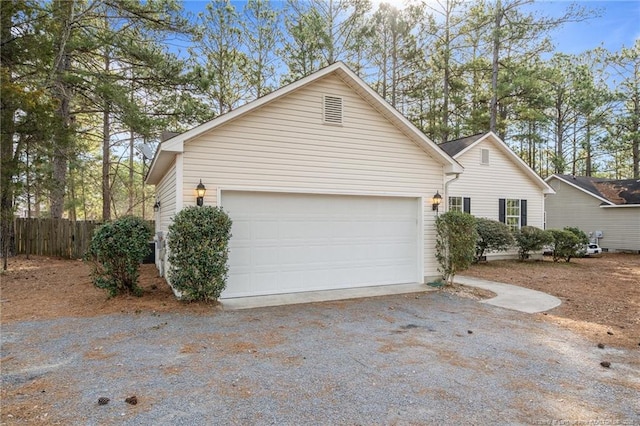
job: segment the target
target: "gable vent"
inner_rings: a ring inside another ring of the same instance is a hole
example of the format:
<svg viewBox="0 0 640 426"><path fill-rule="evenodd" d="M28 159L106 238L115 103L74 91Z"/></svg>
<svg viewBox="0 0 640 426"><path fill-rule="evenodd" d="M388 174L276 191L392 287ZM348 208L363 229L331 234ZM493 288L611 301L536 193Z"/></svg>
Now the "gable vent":
<svg viewBox="0 0 640 426"><path fill-rule="evenodd" d="M489 149L481 149L481 164L486 165L490 164L489 163Z"/></svg>
<svg viewBox="0 0 640 426"><path fill-rule="evenodd" d="M343 124L343 98L341 97L325 95L323 98L323 119L324 123L331 124Z"/></svg>

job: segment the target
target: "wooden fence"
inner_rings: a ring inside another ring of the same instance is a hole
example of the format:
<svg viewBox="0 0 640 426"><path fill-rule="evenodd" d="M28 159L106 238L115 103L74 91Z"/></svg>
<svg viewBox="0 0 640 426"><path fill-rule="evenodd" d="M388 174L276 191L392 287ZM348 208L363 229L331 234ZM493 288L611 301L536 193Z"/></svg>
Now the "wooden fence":
<svg viewBox="0 0 640 426"><path fill-rule="evenodd" d="M27 254L60 257L74 259L82 258L89 245L95 229L103 223L99 221L71 221L67 219L38 219L16 218L14 222L13 243L13 254ZM152 220L150 224L152 231L155 227Z"/></svg>

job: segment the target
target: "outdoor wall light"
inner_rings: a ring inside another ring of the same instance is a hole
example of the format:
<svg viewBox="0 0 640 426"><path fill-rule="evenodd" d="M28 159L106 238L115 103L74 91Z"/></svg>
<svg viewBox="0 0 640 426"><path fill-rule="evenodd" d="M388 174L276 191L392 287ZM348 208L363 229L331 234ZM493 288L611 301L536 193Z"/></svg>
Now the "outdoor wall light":
<svg viewBox="0 0 640 426"><path fill-rule="evenodd" d="M206 187L205 187L200 178L200 181L196 188L197 200L197 205L199 206L203 206L203 201L206 191Z"/></svg>
<svg viewBox="0 0 640 426"><path fill-rule="evenodd" d="M442 196L438 193L440 192L438 190L434 196L433 195L432 202L432 210L437 212L442 200Z"/></svg>
<svg viewBox="0 0 640 426"><path fill-rule="evenodd" d="M159 200L157 200L153 206L153 208L154 212L158 212L160 208L161 204Z"/></svg>

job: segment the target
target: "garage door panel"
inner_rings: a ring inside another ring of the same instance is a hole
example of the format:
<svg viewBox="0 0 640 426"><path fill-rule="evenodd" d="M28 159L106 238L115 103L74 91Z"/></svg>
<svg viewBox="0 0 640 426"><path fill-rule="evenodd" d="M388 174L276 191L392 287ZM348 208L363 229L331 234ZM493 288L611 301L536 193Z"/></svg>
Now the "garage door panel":
<svg viewBox="0 0 640 426"><path fill-rule="evenodd" d="M222 298L399 283L416 282L420 278L418 264L421 233L418 229L419 199L415 198L348 196L222 191L222 204L233 220L232 236L230 244L228 288L222 293Z"/></svg>

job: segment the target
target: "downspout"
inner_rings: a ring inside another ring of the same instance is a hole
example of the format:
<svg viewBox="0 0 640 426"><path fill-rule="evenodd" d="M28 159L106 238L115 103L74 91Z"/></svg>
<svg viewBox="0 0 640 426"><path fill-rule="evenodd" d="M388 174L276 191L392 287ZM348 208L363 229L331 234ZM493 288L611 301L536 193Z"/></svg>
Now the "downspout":
<svg viewBox="0 0 640 426"><path fill-rule="evenodd" d="M448 200L449 196L448 189L449 184L455 181L459 178L460 174L461 173L455 173L455 177L445 182L444 190L445 200L445 212L449 211L449 204Z"/></svg>

